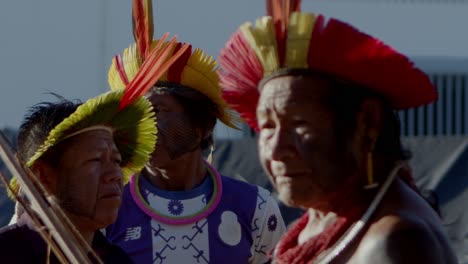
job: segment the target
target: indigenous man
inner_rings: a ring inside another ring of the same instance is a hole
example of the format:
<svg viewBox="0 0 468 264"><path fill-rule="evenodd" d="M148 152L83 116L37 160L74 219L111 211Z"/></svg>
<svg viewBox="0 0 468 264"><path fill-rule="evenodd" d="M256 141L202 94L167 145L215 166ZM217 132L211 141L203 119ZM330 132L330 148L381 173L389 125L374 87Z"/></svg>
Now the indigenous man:
<svg viewBox="0 0 468 264"><path fill-rule="evenodd" d="M128 166L129 162L136 159L137 151L131 155L120 153L118 147L120 142L113 135L113 128L98 124L88 124L84 127L77 129L73 127L64 131L59 124L71 120L80 114L79 109L84 109L88 104L84 104L77 110L78 105L72 102L64 100L57 103L45 103L34 106L26 117L20 128L18 138L18 154L21 160L25 160L34 173L59 205L64 209L70 219L75 225L83 237L106 263L132 263L127 255L118 247L110 244L107 240L98 230L110 224L115 221L121 201L123 177L122 168ZM22 213L15 224L3 228L0 232L0 240L2 260L6 263L46 263L48 248L37 231L28 213ZM128 127L154 124L154 120L143 120L149 116L151 105L146 105L148 112L135 119ZM51 141L52 135L56 135L61 132L65 132L64 136L59 136L56 144L47 146ZM95 110L100 111L104 110L101 104ZM50 261L58 261L52 257ZM121 133L125 131L118 131L114 133ZM151 141L155 144L155 138ZM133 133L129 130L124 132Z"/></svg>
<svg viewBox="0 0 468 264"><path fill-rule="evenodd" d="M255 27L247 22L233 35L220 54L221 74L221 86L225 92L224 97L259 134L260 161L279 193L280 199L288 205L308 210L282 238L275 250L274 262L279 263L457 263L438 216L415 188L405 162L409 157L401 147L399 122L395 110L411 108L432 102L437 98L436 91L426 75L414 66L408 59L380 41L359 31L347 24L334 19L325 20L324 16L300 12L300 1L267 1L268 16L257 19Z"/></svg>
<svg viewBox="0 0 468 264"><path fill-rule="evenodd" d="M131 259L118 247L110 244L99 230L111 224L116 220L121 203L123 183L127 181L129 175L140 171L149 159L156 143L157 129L152 104L142 96L163 73L159 70L155 70L149 75L146 70L157 65L163 69L169 66L168 51L172 51L176 41L174 37L164 48L157 46L148 56L149 61L134 78L140 81L130 83L118 91L112 91L91 99L79 106L67 101L57 103L43 104L34 107L21 126L18 138L18 154L46 189L48 198L60 206L84 239L105 263L132 263ZM38 223L27 213L23 213L14 225L9 226L0 231L0 253L3 263L57 263L54 255L49 259L48 248L35 228ZM13 180L11 184L16 194L22 195L17 183ZM177 58L183 53L176 53L173 58ZM181 47L182 52L187 47Z"/></svg>
<svg viewBox="0 0 468 264"><path fill-rule="evenodd" d="M214 61L198 49L188 49L168 70L166 75L145 95L154 105L158 120L158 145L150 161L140 174L134 175L124 190L122 207L117 221L107 229L107 238L120 246L138 263L264 263L270 260L269 254L284 231L284 225L277 204L267 191L259 187L220 175L204 158L202 152L213 147L213 130L217 118L230 127L235 127L235 117L222 99ZM122 61L118 56L114 60L109 73L109 82L113 89L121 87L133 79L133 71L146 62L145 51L161 41L152 41L152 18L142 14L151 14L151 1L134 1L134 23L136 43L125 50ZM137 21L147 21L143 26Z"/></svg>

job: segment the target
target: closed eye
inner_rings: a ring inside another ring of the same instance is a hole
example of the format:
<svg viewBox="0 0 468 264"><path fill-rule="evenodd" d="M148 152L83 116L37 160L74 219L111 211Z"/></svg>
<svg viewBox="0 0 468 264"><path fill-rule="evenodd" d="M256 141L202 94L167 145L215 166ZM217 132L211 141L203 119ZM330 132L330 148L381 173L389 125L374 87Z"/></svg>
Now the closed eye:
<svg viewBox="0 0 468 264"><path fill-rule="evenodd" d="M259 129L271 129L275 127L275 126L274 122L270 119L258 119L258 125Z"/></svg>
<svg viewBox="0 0 468 264"><path fill-rule="evenodd" d="M294 120L294 122L293 122L295 126L300 126L307 125L308 123L308 122L304 120L298 119L299 120Z"/></svg>
<svg viewBox="0 0 468 264"><path fill-rule="evenodd" d="M155 105L154 110L156 113L163 112L169 112L169 109L166 107L160 106L156 106Z"/></svg>
<svg viewBox="0 0 468 264"><path fill-rule="evenodd" d="M101 158L99 157L93 157L95 158L91 158L86 161L90 162L100 162L101 160Z"/></svg>

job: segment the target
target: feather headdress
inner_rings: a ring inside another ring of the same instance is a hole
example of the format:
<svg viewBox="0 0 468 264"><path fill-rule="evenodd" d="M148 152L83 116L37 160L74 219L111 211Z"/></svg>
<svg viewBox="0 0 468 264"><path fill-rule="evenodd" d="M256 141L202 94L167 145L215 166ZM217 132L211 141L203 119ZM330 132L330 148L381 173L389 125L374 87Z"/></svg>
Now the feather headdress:
<svg viewBox="0 0 468 264"><path fill-rule="evenodd" d="M160 81L178 84L196 90L209 98L217 106L219 119L228 126L236 128L239 118L223 99L219 82L219 77L216 71L216 62L213 58L198 48L192 51L191 45L190 44L180 57L174 59L174 62L161 77ZM154 40L152 38L153 33L152 8L151 0L133 0L133 34L136 42L125 49L123 55L114 57L108 73L108 81L112 90L121 89L128 83L134 81L136 74L139 70L148 60L147 55L154 47L167 45L164 39ZM178 43L170 49L170 53L174 53L179 52L184 45L182 43ZM151 84L155 85L156 81Z"/></svg>
<svg viewBox="0 0 468 264"><path fill-rule="evenodd" d="M125 184L131 174L139 172L150 158L156 144L157 136L156 118L151 103L142 96L152 87L174 62L188 50L189 45L179 45L174 36L169 42L165 42L170 33L165 33L161 42L165 45L157 45L150 51L146 53L144 62L135 73L132 79L119 89L105 93L88 100L77 108L77 110L51 130L46 140L26 163L27 166L31 166L50 149L63 140L86 131L105 128L112 132L117 147L122 157L122 165ZM10 184L14 191L18 191L19 187L14 177ZM177 45L179 51L172 52Z"/></svg>
<svg viewBox="0 0 468 264"><path fill-rule="evenodd" d="M374 91L387 99L396 110L420 106L431 102L437 99L437 93L426 74L416 68L410 60L379 40L360 31L348 24L335 19L326 20L323 15L300 12L300 0L267 0L267 16L260 17L255 21L255 26L248 22L242 25L232 36L221 51L219 58L220 68L220 80L224 99L236 110L252 128L257 129L255 111L259 97L258 86L261 80L282 69L307 69L328 74Z"/></svg>

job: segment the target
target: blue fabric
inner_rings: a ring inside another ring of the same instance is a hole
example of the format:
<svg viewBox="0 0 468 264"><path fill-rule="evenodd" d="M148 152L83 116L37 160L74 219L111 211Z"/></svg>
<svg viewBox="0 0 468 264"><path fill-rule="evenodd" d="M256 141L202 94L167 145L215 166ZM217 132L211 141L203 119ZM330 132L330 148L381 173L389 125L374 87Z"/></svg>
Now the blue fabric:
<svg viewBox="0 0 468 264"><path fill-rule="evenodd" d="M257 186L222 176L223 191L221 200L217 208L206 218L190 225L193 232L183 237L187 238L173 243L175 239L169 230L165 230L158 222L151 224L152 219L141 210L133 200L128 185L124 189L122 206L119 212L119 216L116 222L107 228L106 233L109 240L118 245L128 253L135 263L179 263L166 260L165 255L168 251L184 248L188 248L197 254L193 255L193 263L206 263L207 258L212 263L247 263L251 255L250 251L253 243L251 223L255 212L258 191ZM159 190L140 177L140 187L169 199L179 200L191 198L207 193L211 195L213 184L209 176L200 185L188 192L170 192ZM225 212L234 212L241 227L241 241L234 246L224 242L220 235L219 229ZM199 249L192 243L198 235L203 235L203 228L208 224L209 256L206 256L207 252ZM158 248L153 257L153 235L168 242L163 248ZM145 193L142 188L140 193ZM173 226L175 231L178 226Z"/></svg>

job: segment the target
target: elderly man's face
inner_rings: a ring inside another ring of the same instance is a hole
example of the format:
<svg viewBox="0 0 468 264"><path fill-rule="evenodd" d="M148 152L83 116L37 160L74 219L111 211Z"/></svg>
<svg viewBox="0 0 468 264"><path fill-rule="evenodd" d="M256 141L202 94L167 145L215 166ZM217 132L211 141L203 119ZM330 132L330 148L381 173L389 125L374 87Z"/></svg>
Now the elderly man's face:
<svg viewBox="0 0 468 264"><path fill-rule="evenodd" d="M52 191L64 208L67 211L82 221L97 228L102 228L112 223L116 220L121 202L121 198L123 182L123 177L120 165L121 161L121 156L114 142L112 134L108 131L102 130L94 130L72 137L70 142L63 142L67 144L59 163L55 169L56 181L55 187Z"/></svg>
<svg viewBox="0 0 468 264"><path fill-rule="evenodd" d="M258 125L260 130L259 141L260 160L270 177L279 194L279 198L288 205L300 207L315 207L334 194L349 175L347 161L353 160L349 149L347 139L341 137L330 104L331 88L328 82L318 77L303 77L283 76L272 79L265 84L262 90L257 110Z"/></svg>

